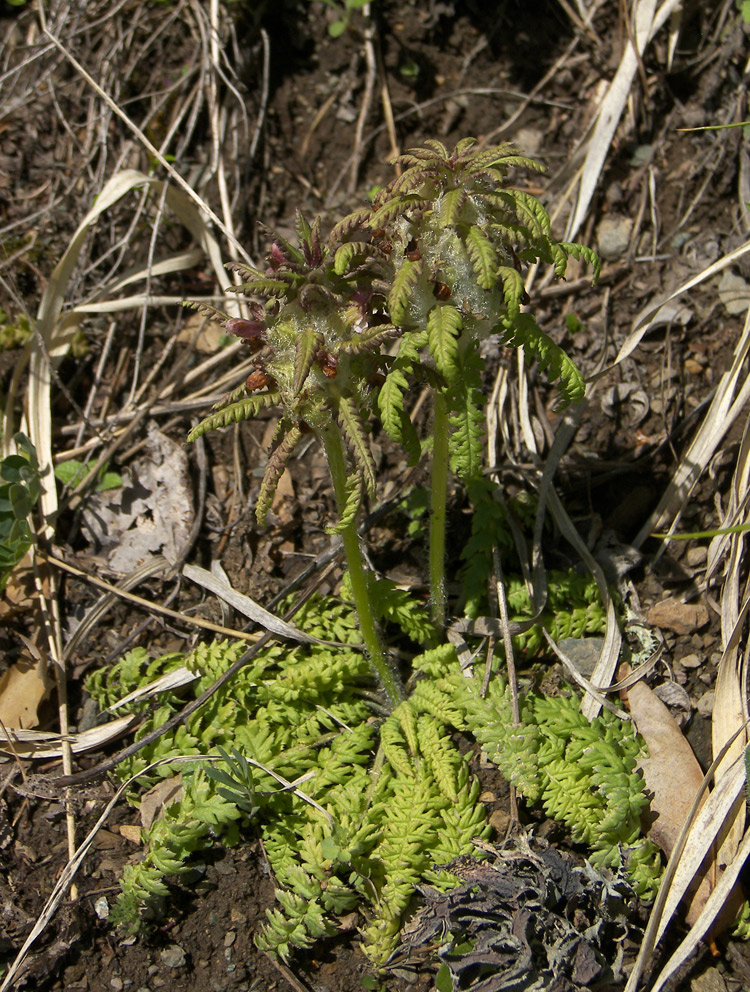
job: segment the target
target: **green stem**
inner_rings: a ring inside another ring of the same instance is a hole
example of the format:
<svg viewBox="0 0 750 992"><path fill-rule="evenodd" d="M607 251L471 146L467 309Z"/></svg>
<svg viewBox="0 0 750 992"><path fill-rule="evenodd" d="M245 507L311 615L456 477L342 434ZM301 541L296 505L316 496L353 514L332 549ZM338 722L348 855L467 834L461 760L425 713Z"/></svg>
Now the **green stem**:
<svg viewBox="0 0 750 992"><path fill-rule="evenodd" d="M364 564L355 520L352 520L341 532L354 601L365 646L373 669L393 708L404 699L404 692L398 676L387 660L380 639L369 593L368 576ZM347 479L346 462L341 437L337 428L333 427L325 432L323 438L339 511L342 514L346 503L346 483Z"/></svg>
<svg viewBox="0 0 750 992"><path fill-rule="evenodd" d="M438 390L435 394L431 491L431 506L429 540L429 559L431 606L432 618L441 630L444 625L446 608L445 565L447 488L449 467L449 423L447 402L444 394Z"/></svg>

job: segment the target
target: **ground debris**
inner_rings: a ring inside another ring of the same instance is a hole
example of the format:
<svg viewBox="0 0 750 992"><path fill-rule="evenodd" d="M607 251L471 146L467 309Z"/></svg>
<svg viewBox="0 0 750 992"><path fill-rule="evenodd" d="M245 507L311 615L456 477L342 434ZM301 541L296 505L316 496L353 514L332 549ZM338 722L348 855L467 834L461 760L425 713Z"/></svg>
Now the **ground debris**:
<svg viewBox="0 0 750 992"><path fill-rule="evenodd" d="M445 867L462 879L462 884L447 893L425 890L426 904L404 929L404 939L388 966L403 975L423 957L426 948L442 942L438 957L449 968L454 992L504 992L511 989L527 992L573 992L621 980L625 940L637 934L636 899L625 877L606 878L586 863L580 867L573 857L536 841L520 840L497 852L497 860L490 864L465 856Z"/></svg>

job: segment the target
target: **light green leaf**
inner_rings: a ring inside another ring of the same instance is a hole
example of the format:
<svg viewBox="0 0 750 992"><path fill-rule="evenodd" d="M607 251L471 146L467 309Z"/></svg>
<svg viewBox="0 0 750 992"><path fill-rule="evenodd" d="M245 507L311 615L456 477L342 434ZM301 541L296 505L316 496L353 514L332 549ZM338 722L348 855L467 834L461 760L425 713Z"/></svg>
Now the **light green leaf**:
<svg viewBox="0 0 750 992"><path fill-rule="evenodd" d="M427 322L429 349L438 370L449 383L458 375L458 368L456 363L458 348L458 338L463 327L462 317L454 306L438 304L430 311Z"/></svg>

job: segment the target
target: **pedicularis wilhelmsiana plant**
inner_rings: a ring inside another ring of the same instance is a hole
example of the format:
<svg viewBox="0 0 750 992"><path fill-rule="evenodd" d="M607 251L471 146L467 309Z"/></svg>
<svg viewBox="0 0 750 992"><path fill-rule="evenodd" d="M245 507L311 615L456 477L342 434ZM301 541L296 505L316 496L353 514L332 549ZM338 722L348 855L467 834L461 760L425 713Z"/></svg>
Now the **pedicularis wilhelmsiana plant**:
<svg viewBox="0 0 750 992"><path fill-rule="evenodd" d="M533 195L504 185L510 167L540 168L505 145L480 151L469 138L450 152L437 141L399 157L402 174L379 193L372 204L340 221L324 241L318 225L297 217L298 246L275 237L265 270L243 269L248 317L240 319L203 307L248 344L256 359L247 383L190 433L191 438L251 417L264 407L279 407L281 417L256 504L259 522L267 516L277 481L301 437L314 433L325 446L335 492L349 575L336 598L308 600L294 621L319 640L311 645L268 645L185 722L119 769L121 775L143 772L151 760L168 761L149 776L182 773L182 796L144 836L144 859L127 869L115 917L133 927L170 895L165 879L186 873L190 855L218 838L230 844L250 820L260 833L277 882L277 907L269 912L258 945L283 957L339 929L341 916L358 909L363 948L378 968L389 960L417 885L453 886L450 863L460 855L480 853L474 841L489 834L480 788L454 738L455 730L471 733L522 794L568 826L574 839L590 846L592 863L616 867L626 861L639 893L652 894L659 867L657 852L640 834L640 815L647 801L635 763L641 745L633 730L608 714L589 724L573 695L551 701L527 693L515 725L507 688L496 678L485 695L442 631L446 610L444 567L447 482L451 470L463 481L476 507L461 580L467 613L478 614L490 578L492 546L509 547L505 511L483 471L482 340L493 333L510 346L522 345L559 384L563 405L583 395L583 382L575 366L525 311L524 268L541 260L563 275L570 255L599 266L593 253L579 245L551 241L547 214ZM415 460L431 455L430 605L366 569L355 521L363 502L377 487L368 433L374 420ZM185 665L196 675L195 696L214 683L244 651L244 643L214 642L189 654L151 659L141 649L88 679L88 689L103 707L173 668ZM595 584L576 574L549 573L548 608L541 620L554 637L600 633L606 623ZM400 645L413 644L409 698L380 641L379 618L401 630ZM427 383L434 399L431 439L422 442L408 417L408 390ZM372 701L365 693L368 663L388 697L390 714L374 721ZM515 619L534 615L524 582L509 580L507 601ZM139 735L161 725L181 700L168 693L142 724ZM516 640L516 651L539 651L542 631L534 628ZM168 763L179 755L207 759L190 767ZM497 675L503 658L500 651L490 662ZM291 786L303 780L306 796Z"/></svg>
<svg viewBox="0 0 750 992"><path fill-rule="evenodd" d="M431 384L434 400L430 534L430 582L432 615L439 629L446 616L444 569L448 468L468 484L481 477L483 465L483 413L481 341L494 333L507 345L524 347L559 385L563 404L582 398L585 385L575 365L521 306L528 303L522 274L529 263L548 262L562 277L570 255L590 263L598 275L597 255L582 245L552 241L548 215L537 197L506 185L508 170L520 166L540 172L541 166L506 145L477 150L475 140L467 137L451 153L440 141L430 141L395 160L404 172L378 193L372 204L342 219L323 242L318 221L310 225L298 214L299 247L274 237L266 271L237 267L248 280L238 290L252 298L250 320L233 319L213 311L229 330L245 339L257 353L256 368L238 393L190 433L191 440L208 430L251 417L264 406L280 405L282 418L258 497L257 516L264 521L279 478L300 437L313 431L325 446L340 515L336 530L342 533L354 598L370 659L393 707L403 698L399 680L385 658L374 618L355 522L364 494L374 495L376 472L366 428L376 410L387 434L417 460L423 450L405 406L405 394L417 377Z"/></svg>

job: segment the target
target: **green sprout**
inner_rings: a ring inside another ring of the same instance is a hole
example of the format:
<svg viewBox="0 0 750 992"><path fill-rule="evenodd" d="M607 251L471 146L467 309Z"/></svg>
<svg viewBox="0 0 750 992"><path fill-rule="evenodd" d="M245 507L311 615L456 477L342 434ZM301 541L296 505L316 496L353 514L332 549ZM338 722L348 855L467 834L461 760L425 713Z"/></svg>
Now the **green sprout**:
<svg viewBox="0 0 750 992"><path fill-rule="evenodd" d="M13 437L19 453L7 456L0 463L0 541L0 592L4 588L13 569L18 565L32 545L33 538L28 519L42 491L39 469L35 448L29 438L19 432Z"/></svg>

